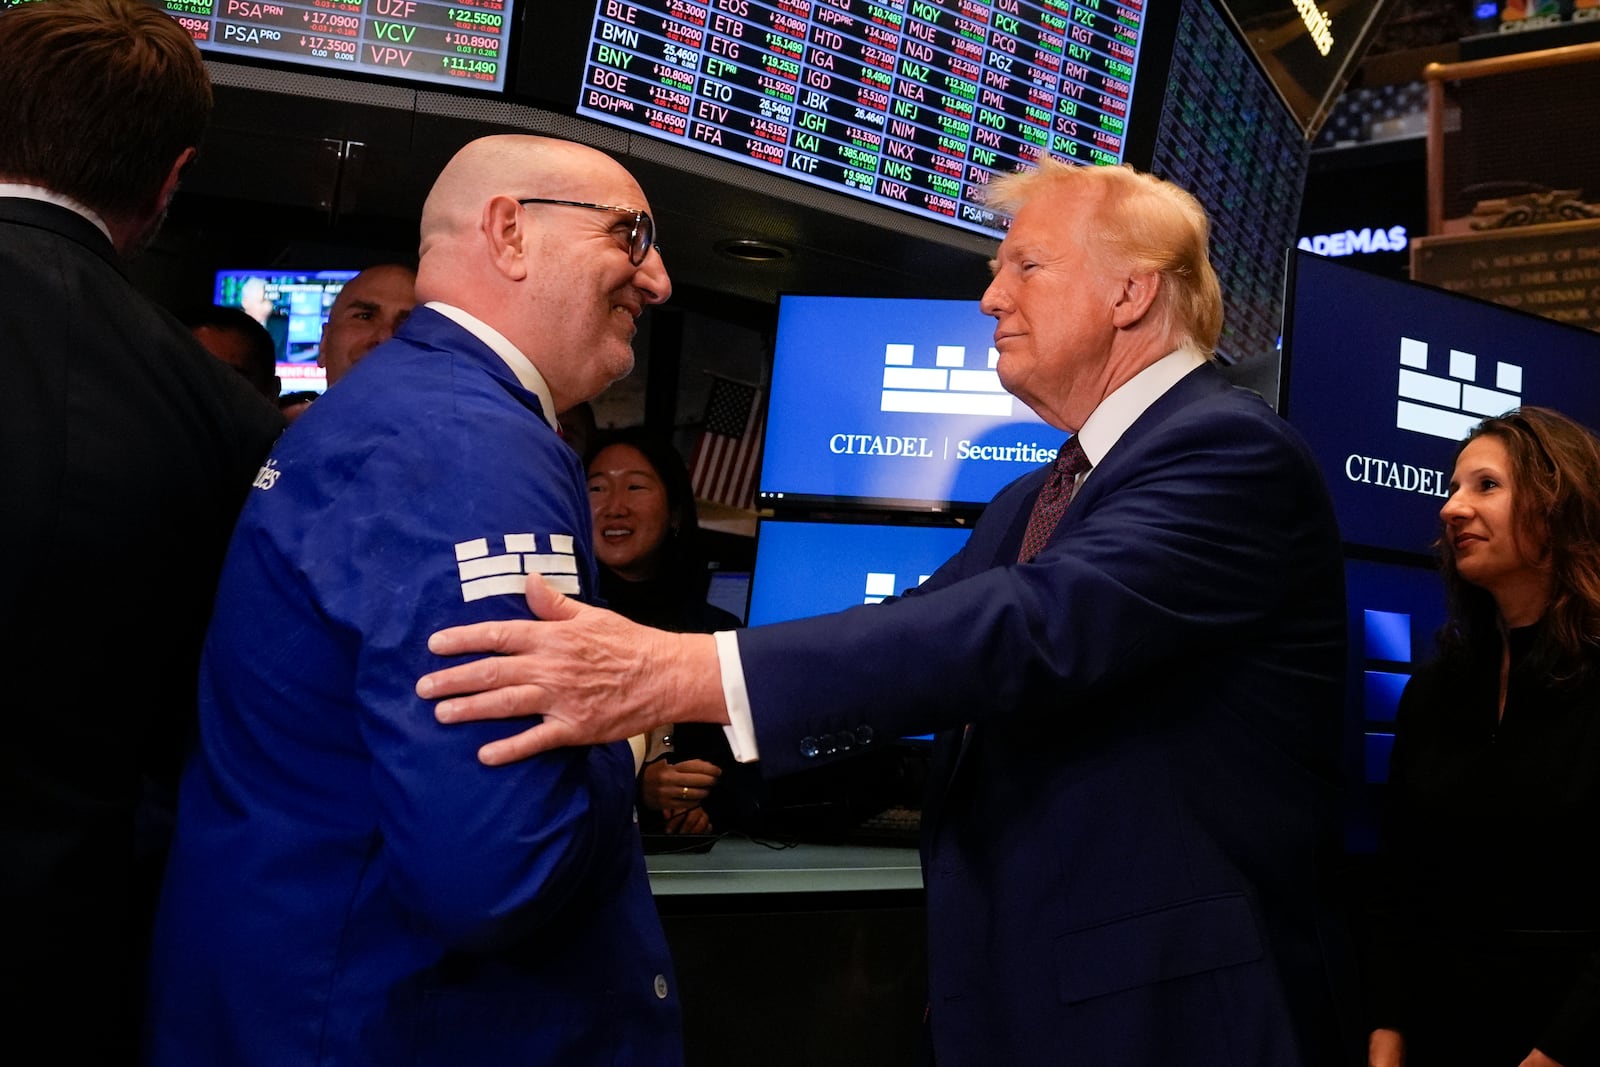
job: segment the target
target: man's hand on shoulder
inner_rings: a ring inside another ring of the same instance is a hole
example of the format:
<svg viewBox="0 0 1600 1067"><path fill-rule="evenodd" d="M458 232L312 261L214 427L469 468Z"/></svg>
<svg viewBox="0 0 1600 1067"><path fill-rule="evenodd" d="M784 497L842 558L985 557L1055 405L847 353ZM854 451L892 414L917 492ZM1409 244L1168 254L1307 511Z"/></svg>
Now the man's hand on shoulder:
<svg viewBox="0 0 1600 1067"><path fill-rule="evenodd" d="M502 765L560 747L618 741L674 721L727 721L714 642L712 636L672 634L637 625L613 613L568 599L532 575L527 584L527 601L538 621L510 620L487 622L438 631L429 638L429 650L444 657L486 653L486 657L428 674L415 687L422 699L439 700L435 716L444 724L539 715L542 721L517 735L481 747L478 758L487 765Z"/></svg>

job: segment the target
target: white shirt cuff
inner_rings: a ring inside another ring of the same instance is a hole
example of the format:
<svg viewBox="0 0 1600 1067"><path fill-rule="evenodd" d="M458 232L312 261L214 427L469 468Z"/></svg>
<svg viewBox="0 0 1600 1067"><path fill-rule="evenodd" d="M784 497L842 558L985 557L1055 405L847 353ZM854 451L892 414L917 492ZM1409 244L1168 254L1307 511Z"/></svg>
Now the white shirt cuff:
<svg viewBox="0 0 1600 1067"><path fill-rule="evenodd" d="M724 730L735 760L742 763L755 762L760 758L753 727L753 717L738 647L737 636L734 631L721 631L714 633L721 681L729 722Z"/></svg>

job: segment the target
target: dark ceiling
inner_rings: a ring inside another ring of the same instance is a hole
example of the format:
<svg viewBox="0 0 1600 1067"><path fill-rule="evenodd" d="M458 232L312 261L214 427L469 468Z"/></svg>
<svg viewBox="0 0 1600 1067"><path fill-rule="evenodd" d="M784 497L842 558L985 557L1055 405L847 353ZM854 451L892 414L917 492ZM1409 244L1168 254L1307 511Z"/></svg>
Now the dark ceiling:
<svg viewBox="0 0 1600 1067"><path fill-rule="evenodd" d="M310 269L352 266L414 256L421 204L434 177L459 146L483 134L513 132L552 134L589 143L622 159L649 195L680 305L717 304L720 311L745 303L768 308L784 292L973 298L982 291L995 241L976 233L911 217L787 179L590 123L502 101L359 83L210 61L218 109L202 155L175 204L162 244L170 257L192 264L197 276L222 267L253 266ZM737 260L723 250L733 241L757 241L783 251L782 257L755 262Z"/></svg>

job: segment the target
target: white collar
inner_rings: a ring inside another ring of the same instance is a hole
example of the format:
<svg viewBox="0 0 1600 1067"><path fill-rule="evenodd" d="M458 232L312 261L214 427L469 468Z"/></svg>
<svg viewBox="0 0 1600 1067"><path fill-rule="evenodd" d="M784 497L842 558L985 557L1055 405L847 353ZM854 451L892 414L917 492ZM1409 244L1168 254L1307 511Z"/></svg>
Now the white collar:
<svg viewBox="0 0 1600 1067"><path fill-rule="evenodd" d="M484 343L504 362L523 386L538 397L546 421L559 435L560 431L552 395L544 378L530 360L501 333L471 314L457 307L437 301L429 301L423 305L450 319Z"/></svg>
<svg viewBox="0 0 1600 1067"><path fill-rule="evenodd" d="M70 197L43 187L29 184L0 182L0 197L27 199L50 203L62 207L79 215L91 223L114 244L109 228L101 217L91 209Z"/></svg>
<svg viewBox="0 0 1600 1067"><path fill-rule="evenodd" d="M1091 464L1098 465L1125 432L1152 404L1192 371L1207 362L1207 357L1197 349L1186 346L1173 351L1142 370L1103 399L1085 421L1077 436Z"/></svg>

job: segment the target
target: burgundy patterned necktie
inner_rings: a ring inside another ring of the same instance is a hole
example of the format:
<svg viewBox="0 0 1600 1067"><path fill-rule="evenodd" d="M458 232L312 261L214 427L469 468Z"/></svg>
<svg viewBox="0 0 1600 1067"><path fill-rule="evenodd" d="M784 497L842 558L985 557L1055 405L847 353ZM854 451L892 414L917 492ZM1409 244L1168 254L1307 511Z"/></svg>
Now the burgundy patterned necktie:
<svg viewBox="0 0 1600 1067"><path fill-rule="evenodd" d="M1063 444L1031 511L1018 558L1018 562L1029 562L1040 552L1048 541L1075 492L1079 475L1088 470L1092 465L1075 435Z"/></svg>

